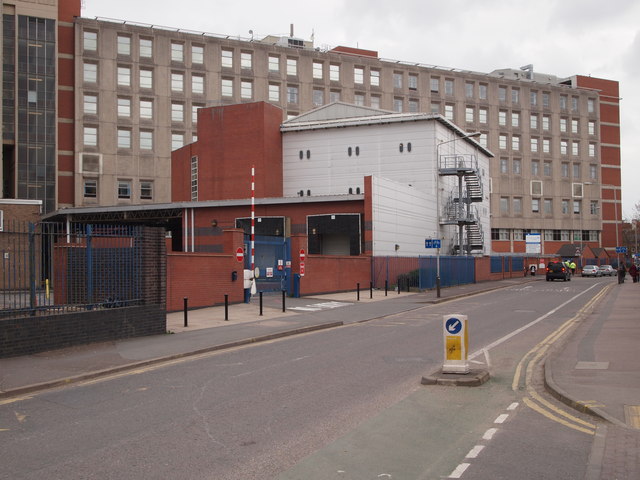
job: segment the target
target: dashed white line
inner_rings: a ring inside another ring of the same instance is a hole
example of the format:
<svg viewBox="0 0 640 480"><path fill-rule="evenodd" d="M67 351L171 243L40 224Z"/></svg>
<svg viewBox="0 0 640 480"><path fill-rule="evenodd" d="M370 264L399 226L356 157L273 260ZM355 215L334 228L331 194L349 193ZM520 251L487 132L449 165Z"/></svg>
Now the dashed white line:
<svg viewBox="0 0 640 480"><path fill-rule="evenodd" d="M456 468L450 475L449 478L461 478L462 475L470 465L469 463L460 463Z"/></svg>
<svg viewBox="0 0 640 480"><path fill-rule="evenodd" d="M484 445L476 445L468 452L465 458L477 458L477 457L484 448Z"/></svg>
<svg viewBox="0 0 640 480"><path fill-rule="evenodd" d="M494 421L494 423L499 424L500 424L504 423L507 419L509 415L507 414L500 414Z"/></svg>
<svg viewBox="0 0 640 480"><path fill-rule="evenodd" d="M483 435L483 440L491 440L497 431L497 428L489 428Z"/></svg>
<svg viewBox="0 0 640 480"><path fill-rule="evenodd" d="M507 410L512 411L516 409L519 405L519 402L515 402L508 406L507 409Z"/></svg>

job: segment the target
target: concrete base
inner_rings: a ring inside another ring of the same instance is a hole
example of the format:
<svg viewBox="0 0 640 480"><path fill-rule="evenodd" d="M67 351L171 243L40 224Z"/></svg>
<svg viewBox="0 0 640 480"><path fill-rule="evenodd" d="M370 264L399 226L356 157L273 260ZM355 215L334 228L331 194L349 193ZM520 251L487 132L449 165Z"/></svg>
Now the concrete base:
<svg viewBox="0 0 640 480"><path fill-rule="evenodd" d="M443 373L441 367L430 375L422 377L421 384L426 385L466 386L479 386L489 380L490 376L488 370L482 369L471 369L468 374L448 373Z"/></svg>

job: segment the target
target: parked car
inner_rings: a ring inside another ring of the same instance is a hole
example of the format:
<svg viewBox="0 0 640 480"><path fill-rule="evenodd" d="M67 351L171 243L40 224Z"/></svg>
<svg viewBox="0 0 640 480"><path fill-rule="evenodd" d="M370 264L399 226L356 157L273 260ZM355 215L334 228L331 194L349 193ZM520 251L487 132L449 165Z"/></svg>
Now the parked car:
<svg viewBox="0 0 640 480"><path fill-rule="evenodd" d="M600 271L598 266L594 265L585 265L582 270L582 276L600 277L602 274Z"/></svg>
<svg viewBox="0 0 640 480"><path fill-rule="evenodd" d="M553 262L549 262L546 268L546 281L551 281L557 279L561 279L564 281L571 281L571 273L568 267L562 262L555 261Z"/></svg>
<svg viewBox="0 0 640 480"><path fill-rule="evenodd" d="M610 265L602 265L598 268L601 274L601 276L615 276L616 272L614 268Z"/></svg>

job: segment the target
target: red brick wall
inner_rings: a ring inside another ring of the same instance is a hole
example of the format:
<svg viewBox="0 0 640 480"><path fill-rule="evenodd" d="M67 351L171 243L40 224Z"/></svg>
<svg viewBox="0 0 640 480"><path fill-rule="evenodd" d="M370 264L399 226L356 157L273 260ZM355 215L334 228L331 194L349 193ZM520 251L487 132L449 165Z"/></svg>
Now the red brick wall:
<svg viewBox="0 0 640 480"><path fill-rule="evenodd" d="M300 295L305 296L320 293L324 293L355 290L358 282L361 289L368 288L371 276L371 257L366 255L356 257L307 255L305 262L305 276L300 279Z"/></svg>

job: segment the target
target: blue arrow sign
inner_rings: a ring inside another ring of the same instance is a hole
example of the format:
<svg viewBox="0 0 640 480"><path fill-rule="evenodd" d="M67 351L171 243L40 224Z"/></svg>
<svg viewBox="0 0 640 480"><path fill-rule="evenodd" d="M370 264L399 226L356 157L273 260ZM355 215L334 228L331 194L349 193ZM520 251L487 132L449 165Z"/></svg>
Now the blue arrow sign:
<svg viewBox="0 0 640 480"><path fill-rule="evenodd" d="M457 334L461 331L462 327L462 322L457 318L453 317L448 319L447 319L445 323L445 327L448 333L451 334Z"/></svg>
<svg viewBox="0 0 640 480"><path fill-rule="evenodd" d="M425 248L441 248L441 240L439 239L425 239Z"/></svg>

